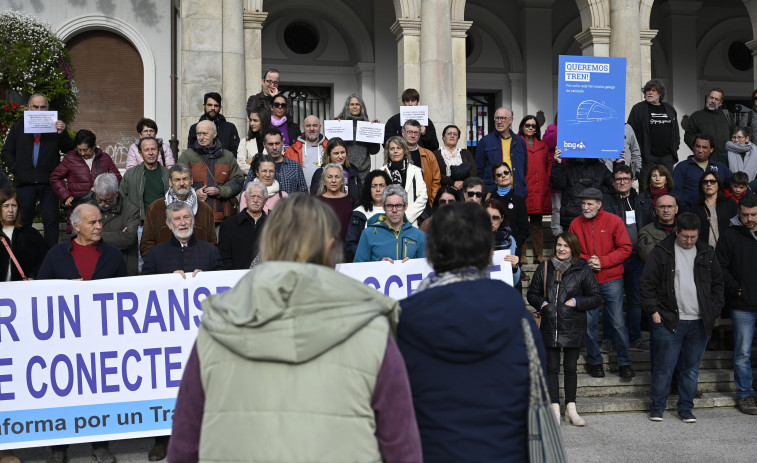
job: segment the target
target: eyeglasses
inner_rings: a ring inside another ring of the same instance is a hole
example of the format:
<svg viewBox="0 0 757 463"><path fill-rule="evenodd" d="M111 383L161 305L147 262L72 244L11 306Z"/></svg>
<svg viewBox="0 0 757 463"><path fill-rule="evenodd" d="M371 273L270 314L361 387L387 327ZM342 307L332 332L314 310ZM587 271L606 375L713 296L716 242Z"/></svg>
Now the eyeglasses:
<svg viewBox="0 0 757 463"><path fill-rule="evenodd" d="M412 130L405 130L405 133L409 135L420 135L420 131Z"/></svg>
<svg viewBox="0 0 757 463"><path fill-rule="evenodd" d="M76 148L76 152L80 154L84 154L93 152L93 148L91 147L87 147L89 148Z"/></svg>
<svg viewBox="0 0 757 463"><path fill-rule="evenodd" d="M494 120L497 121L505 121L513 118L510 116L507 117L494 117Z"/></svg>
<svg viewBox="0 0 757 463"><path fill-rule="evenodd" d="M279 83L279 81L267 80L265 80L265 82L267 85L271 85L275 87L278 87Z"/></svg>
<svg viewBox="0 0 757 463"><path fill-rule="evenodd" d="M448 132L443 135L447 136L454 137L459 137L459 134L455 132Z"/></svg>
<svg viewBox="0 0 757 463"><path fill-rule="evenodd" d="M399 204L384 204L384 209L388 211L389 210L402 210L405 206L404 202Z"/></svg>
<svg viewBox="0 0 757 463"><path fill-rule="evenodd" d="M614 178L614 181L620 183L627 183L632 181L632 178L630 177L625 177L621 178Z"/></svg>
<svg viewBox="0 0 757 463"><path fill-rule="evenodd" d="M709 184L710 185L719 183L716 181L718 180L713 179L706 179L701 183L705 184Z"/></svg>
<svg viewBox="0 0 757 463"><path fill-rule="evenodd" d="M511 173L511 171L506 170L504 171L495 173L495 176L499 178L500 177L509 176Z"/></svg>
<svg viewBox="0 0 757 463"><path fill-rule="evenodd" d="M441 205L450 204L456 202L456 200L452 199L439 199L439 204Z"/></svg>
<svg viewBox="0 0 757 463"><path fill-rule="evenodd" d="M273 104L272 102L272 106L276 108L285 108L287 107L287 103L274 102Z"/></svg>
<svg viewBox="0 0 757 463"><path fill-rule="evenodd" d="M738 136L734 135L733 137L732 135L732 140L742 140L746 138L745 136Z"/></svg>
<svg viewBox="0 0 757 463"><path fill-rule="evenodd" d="M535 124L524 124L524 128L535 128L538 126Z"/></svg>
<svg viewBox="0 0 757 463"><path fill-rule="evenodd" d="M491 220L494 221L498 221L502 219L502 217L498 215L490 215Z"/></svg>
<svg viewBox="0 0 757 463"><path fill-rule="evenodd" d="M475 196L475 197L480 198L484 195L483 194L482 192L474 191L466 191L467 197L471 198Z"/></svg>

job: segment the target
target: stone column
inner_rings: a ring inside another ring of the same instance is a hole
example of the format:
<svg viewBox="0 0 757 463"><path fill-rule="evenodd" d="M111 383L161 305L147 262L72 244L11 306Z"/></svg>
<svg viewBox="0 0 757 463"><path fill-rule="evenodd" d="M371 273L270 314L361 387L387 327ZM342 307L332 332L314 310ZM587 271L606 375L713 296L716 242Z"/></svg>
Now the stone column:
<svg viewBox="0 0 757 463"><path fill-rule="evenodd" d="M466 130L467 120L467 82L466 71L467 67L466 44L466 39L467 31L472 24L472 21L451 21L452 39L452 68L454 71L452 75L453 83L453 123L461 129L461 136L459 142L459 147L467 146L468 130ZM441 131L444 126L437 127L437 131ZM443 135L439 132L440 137Z"/></svg>
<svg viewBox="0 0 757 463"><path fill-rule="evenodd" d="M697 85L698 73L696 55L697 57L696 47L697 39L696 32L697 12L702 5L704 1L688 0L672 0L667 3L666 12L669 16L670 45L668 59L670 74L670 84L665 98L675 106L678 113L679 120L685 114L690 114L703 106L703 101L698 94Z"/></svg>
<svg viewBox="0 0 757 463"><path fill-rule="evenodd" d="M228 122L235 124L240 134L246 133L247 120L245 107L247 97L246 93L245 62L245 47L243 23L243 4L238 0L222 0L222 63L223 69L221 94L224 98L222 111Z"/></svg>
<svg viewBox="0 0 757 463"><path fill-rule="evenodd" d="M435 125L438 131L454 121L452 55L450 4L450 0L422 0L421 7L422 19L421 24L421 86L420 91L422 103L429 106L429 118L435 121Z"/></svg>
<svg viewBox="0 0 757 463"><path fill-rule="evenodd" d="M391 32L395 35L398 45L398 89L399 93L396 97L399 105L399 96L406 88L414 88L420 90L421 85L420 72L421 21L417 19L398 19L391 27Z"/></svg>
<svg viewBox="0 0 757 463"><path fill-rule="evenodd" d="M355 67L355 71L358 83L358 93L362 98L368 111L368 115L372 120L377 118L376 107L375 63L358 63ZM334 106L337 109L342 102L336 102Z"/></svg>
<svg viewBox="0 0 757 463"><path fill-rule="evenodd" d="M610 20L611 18L610 55L614 57L626 57L626 102L624 110L624 121L631 108L638 100L638 89L641 85L641 65L640 60L641 50L639 28L639 0L611 0Z"/></svg>
<svg viewBox="0 0 757 463"><path fill-rule="evenodd" d="M244 42L245 58L246 94L245 103L247 98L251 95L259 93L261 89L262 71L262 29L268 13L260 11L251 11L248 4L243 14L244 16Z"/></svg>
<svg viewBox="0 0 757 463"><path fill-rule="evenodd" d="M610 42L611 29L602 27L591 27L575 36L584 56L610 56L609 46Z"/></svg>
<svg viewBox="0 0 757 463"><path fill-rule="evenodd" d="M523 86L524 74L522 73L508 73L508 77L510 81L511 95L511 104L509 105L514 117L513 123L515 126L513 131L517 133L517 125L522 117L526 114ZM503 106L508 106L505 99L503 101Z"/></svg>
<svg viewBox="0 0 757 463"><path fill-rule="evenodd" d="M746 42L745 44L750 50L752 54L753 58L754 70L753 68L754 76L754 82L757 83L757 39Z"/></svg>
<svg viewBox="0 0 757 463"><path fill-rule="evenodd" d="M181 76L180 99L180 131L177 135L181 148L186 148L185 144L190 126L196 122L202 113L203 94L210 91L222 91L223 47L219 35L223 29L222 9L214 3L198 0L183 0L181 4Z"/></svg>
<svg viewBox="0 0 757 463"><path fill-rule="evenodd" d="M652 40L656 37L658 31L649 29L640 31L640 37L641 53L640 57L641 67L641 81L642 85L652 78L651 53ZM636 94L638 97L638 92Z"/></svg>
<svg viewBox="0 0 757 463"><path fill-rule="evenodd" d="M525 27L523 34L525 75L529 76L525 82L526 98L525 113L519 114L514 123L516 132L520 118L527 114L536 114L536 110L543 110L548 120L552 119L554 106L552 88L552 36L543 32L552 30L551 21L552 14L551 1L546 2L542 1L540 7L527 7L523 9L523 16Z"/></svg>

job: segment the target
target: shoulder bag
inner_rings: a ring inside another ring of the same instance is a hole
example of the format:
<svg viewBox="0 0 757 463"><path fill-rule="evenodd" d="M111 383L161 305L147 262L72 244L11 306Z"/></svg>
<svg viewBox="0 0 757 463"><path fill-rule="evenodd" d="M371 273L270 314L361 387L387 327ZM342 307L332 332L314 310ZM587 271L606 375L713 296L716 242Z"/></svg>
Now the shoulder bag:
<svg viewBox="0 0 757 463"><path fill-rule="evenodd" d="M0 236L0 239L5 247L9 255L16 267L19 272L20 275L24 281L28 280L23 271L8 243L5 239L4 237Z"/></svg>

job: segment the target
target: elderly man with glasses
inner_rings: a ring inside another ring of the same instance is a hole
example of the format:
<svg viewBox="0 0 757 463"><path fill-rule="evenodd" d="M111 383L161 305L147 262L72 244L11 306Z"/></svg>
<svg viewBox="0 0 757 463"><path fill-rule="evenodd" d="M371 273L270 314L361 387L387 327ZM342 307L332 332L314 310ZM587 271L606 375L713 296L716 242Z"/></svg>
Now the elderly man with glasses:
<svg viewBox="0 0 757 463"><path fill-rule="evenodd" d="M487 191L492 192L497 188L493 176L492 166L500 162L504 162L511 166L513 171L513 188L516 195L525 198L527 194L526 177L528 162L528 155L526 142L511 130L513 114L509 108L501 107L494 112L495 130L491 132L479 140L475 155L476 166L478 173L486 181Z"/></svg>

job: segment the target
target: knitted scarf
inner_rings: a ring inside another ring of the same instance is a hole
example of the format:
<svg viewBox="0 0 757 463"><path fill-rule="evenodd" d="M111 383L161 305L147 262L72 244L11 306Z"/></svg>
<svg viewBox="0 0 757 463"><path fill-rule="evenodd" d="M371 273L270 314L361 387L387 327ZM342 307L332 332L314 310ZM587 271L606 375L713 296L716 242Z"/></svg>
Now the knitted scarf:
<svg viewBox="0 0 757 463"><path fill-rule="evenodd" d="M561 260L556 257L552 257L551 261L555 269L555 275L554 277L555 281L559 281L562 279L562 275L571 267L572 263L570 259Z"/></svg>
<svg viewBox="0 0 757 463"><path fill-rule="evenodd" d="M653 203L653 207L656 207L656 203L658 198L664 195L668 195L668 186L666 185L661 188L656 188L650 185L649 190L650 188L650 193L652 197Z"/></svg>
<svg viewBox="0 0 757 463"><path fill-rule="evenodd" d="M407 173L408 162L406 158L404 158L398 162L390 161L388 168L393 183L404 187Z"/></svg>

